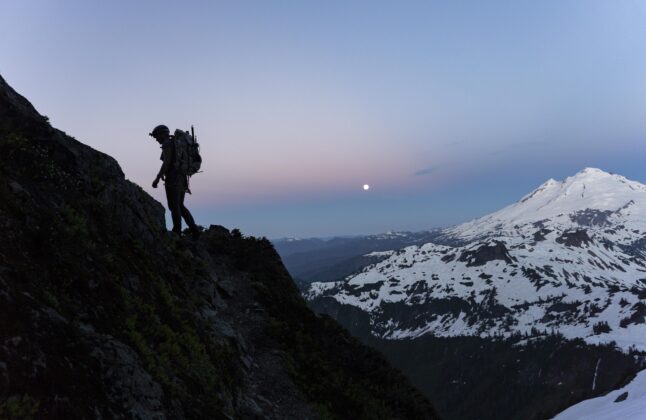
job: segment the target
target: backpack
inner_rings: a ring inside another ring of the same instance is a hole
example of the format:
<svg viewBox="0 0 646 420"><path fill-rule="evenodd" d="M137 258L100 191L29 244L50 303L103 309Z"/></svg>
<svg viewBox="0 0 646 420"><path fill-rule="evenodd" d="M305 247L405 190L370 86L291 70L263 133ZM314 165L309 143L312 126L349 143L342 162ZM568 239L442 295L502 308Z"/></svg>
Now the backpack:
<svg viewBox="0 0 646 420"><path fill-rule="evenodd" d="M174 133L175 153L175 159L174 166L179 173L190 177L199 171L201 167L202 161L199 151L199 145L197 142L195 137L188 132L176 129Z"/></svg>

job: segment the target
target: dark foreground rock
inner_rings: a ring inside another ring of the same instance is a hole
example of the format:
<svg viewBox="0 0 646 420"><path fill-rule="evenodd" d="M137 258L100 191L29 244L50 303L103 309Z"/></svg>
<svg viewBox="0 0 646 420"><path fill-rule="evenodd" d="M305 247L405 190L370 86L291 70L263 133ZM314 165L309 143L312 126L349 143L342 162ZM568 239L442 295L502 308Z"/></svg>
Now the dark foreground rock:
<svg viewBox="0 0 646 420"><path fill-rule="evenodd" d="M0 418L137 418L141 419L222 418L304 419L313 418L418 419L437 418L431 405L398 371L390 367L380 354L361 344L329 317L315 315L308 309L268 240L244 237L240 233L212 225L198 242L175 239L165 231L163 207L125 177L115 160L88 147L54 128L0 78L0 282Z"/></svg>

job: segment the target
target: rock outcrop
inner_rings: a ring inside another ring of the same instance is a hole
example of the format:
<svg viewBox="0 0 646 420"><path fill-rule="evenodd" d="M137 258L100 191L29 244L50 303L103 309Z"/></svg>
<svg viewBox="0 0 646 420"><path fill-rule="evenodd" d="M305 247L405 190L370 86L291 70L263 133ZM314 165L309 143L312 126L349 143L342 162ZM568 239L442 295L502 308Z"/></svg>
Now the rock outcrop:
<svg viewBox="0 0 646 420"><path fill-rule="evenodd" d="M51 127L47 120L0 78L0 305L0 417L67 418L267 418L271 419L344 418L436 418L432 405L396 370L390 367L381 355L358 342L329 317L311 313L269 242L212 225L197 243L175 238L166 233L163 207L136 185L126 180L116 161Z"/></svg>

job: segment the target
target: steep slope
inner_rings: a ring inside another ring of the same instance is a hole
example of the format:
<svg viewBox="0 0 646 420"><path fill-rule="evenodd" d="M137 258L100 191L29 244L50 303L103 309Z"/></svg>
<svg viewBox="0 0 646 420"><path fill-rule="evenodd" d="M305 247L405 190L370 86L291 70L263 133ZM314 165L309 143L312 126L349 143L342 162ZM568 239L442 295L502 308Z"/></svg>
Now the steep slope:
<svg viewBox="0 0 646 420"><path fill-rule="evenodd" d="M457 393L463 381L469 389L479 390L468 399L449 404L437 404L447 418L468 418L476 413L484 418L499 418L502 410L508 410L503 417L516 418L542 418L582 399L608 392L643 367L646 348L646 268L644 233L646 229L646 186L600 170L588 168L561 182L550 180L517 202L495 213L442 231L432 243L395 250L389 257L339 281L313 283L305 293L311 307L340 321L356 335L384 351L392 362L403 369L428 395L440 392L445 383L454 383L450 388ZM543 365L550 356L566 360L561 369L545 378ZM507 372L493 383L481 373L487 371L482 360L494 362L497 369L489 373ZM455 371L443 371L432 358L424 358L417 355L434 355L444 357L444 365L456 366ZM541 408L530 416L518 401ZM485 401L497 409L484 414L478 409ZM511 404L500 395L505 392L513 395ZM539 395L542 400L523 399L532 394ZM509 389L499 388L505 382Z"/></svg>
<svg viewBox="0 0 646 420"><path fill-rule="evenodd" d="M268 240L251 238L212 225L198 243L172 238L165 230L163 208L136 185L126 180L116 161L52 128L32 107L0 78L0 213L0 371L0 418L403 418L436 418L432 405L377 353L362 345L329 318L314 315L305 304Z"/></svg>

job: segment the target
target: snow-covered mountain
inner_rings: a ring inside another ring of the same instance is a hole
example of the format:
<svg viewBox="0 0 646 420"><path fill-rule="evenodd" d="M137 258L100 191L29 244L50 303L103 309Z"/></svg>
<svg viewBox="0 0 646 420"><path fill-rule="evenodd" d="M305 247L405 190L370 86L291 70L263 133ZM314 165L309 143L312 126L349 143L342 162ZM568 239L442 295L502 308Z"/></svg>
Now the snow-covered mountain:
<svg viewBox="0 0 646 420"><path fill-rule="evenodd" d="M531 339L545 332L558 332L569 338L582 338L589 343L616 342L619 347L646 350L646 238L646 185L590 167L574 175L560 182L551 179L517 202L490 215L444 230L433 242L394 251L389 257L337 282L312 284L305 295L314 308L337 306L364 314L371 334L378 337L394 339L418 337L425 334L445 337L471 335L490 337L526 335Z"/></svg>
<svg viewBox="0 0 646 420"><path fill-rule="evenodd" d="M608 173L596 168L587 168L561 182L550 179L517 202L489 215L445 230L445 237L469 241L489 236L508 237L514 238L535 231L534 227L541 226L563 230L571 228L586 227L609 228L613 226L618 228L615 232L605 228L603 232L605 238L621 244L631 244L640 232L646 232L646 185L629 180L622 176Z"/></svg>

